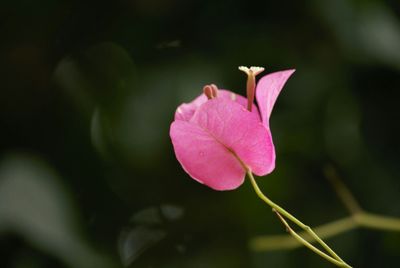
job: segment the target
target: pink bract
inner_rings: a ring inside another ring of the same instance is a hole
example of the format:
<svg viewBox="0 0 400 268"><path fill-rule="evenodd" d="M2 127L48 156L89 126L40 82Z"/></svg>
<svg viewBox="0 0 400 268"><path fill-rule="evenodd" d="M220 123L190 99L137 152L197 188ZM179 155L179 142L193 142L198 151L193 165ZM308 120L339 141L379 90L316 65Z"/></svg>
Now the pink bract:
<svg viewBox="0 0 400 268"><path fill-rule="evenodd" d="M230 190L235 189L243 183L247 168L259 177L271 173L275 166L275 151L269 126L269 118L275 102L282 88L294 70L287 70L269 74L261 78L256 88L256 97L259 109L254 104L251 112L247 110L247 99L227 90L219 90L216 98L209 99L203 94L189 103L185 103L179 106L175 114L175 119L170 128L170 135L177 158L185 171L194 179L216 190Z"/></svg>
<svg viewBox="0 0 400 268"><path fill-rule="evenodd" d="M293 68L292 70L288 70L276 72L266 75L260 79L257 85L256 90L256 98L259 108L262 120L265 125L269 126L269 119L274 105L282 89L286 82L289 78L295 71Z"/></svg>

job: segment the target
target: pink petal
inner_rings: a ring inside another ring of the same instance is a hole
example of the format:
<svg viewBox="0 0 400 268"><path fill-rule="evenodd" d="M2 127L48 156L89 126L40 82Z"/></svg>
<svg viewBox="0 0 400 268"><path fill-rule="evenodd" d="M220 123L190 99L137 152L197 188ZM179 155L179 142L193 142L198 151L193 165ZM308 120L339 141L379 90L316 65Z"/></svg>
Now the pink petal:
<svg viewBox="0 0 400 268"><path fill-rule="evenodd" d="M177 158L187 173L195 179L217 190L233 190L242 184L245 174L245 170L240 161L248 167L257 175L265 175L273 170L275 161L275 153L270 132L260 121L257 115L246 110L241 104L225 98L217 98L208 101L199 107L189 122L178 120L171 125L170 133Z"/></svg>
<svg viewBox="0 0 400 268"><path fill-rule="evenodd" d="M272 171L274 167L275 157L275 153L270 132L259 120L259 118L255 116L241 105L235 102L225 99L214 99L208 101L200 107L191 120L213 136L218 141L235 153L237 157L257 175L264 175Z"/></svg>
<svg viewBox="0 0 400 268"><path fill-rule="evenodd" d="M175 120L180 120L189 121L193 116L195 112L202 104L206 103L208 99L207 98L204 94L201 94L191 102L189 103L184 103L180 105L177 109L175 113ZM228 90L220 89L218 92L218 97L216 98L220 98L229 99L236 102L240 104L244 107L247 107L247 99L244 97ZM259 114L258 109L253 109L252 111L255 115L259 116ZM256 108L255 106L252 107Z"/></svg>
<svg viewBox="0 0 400 268"><path fill-rule="evenodd" d="M226 99L232 100L237 103L244 107L246 110L247 108L247 98L244 97L238 94L232 92L228 90L219 90L219 97ZM258 120L261 120L259 111L257 107L258 106L253 105L252 114L258 118Z"/></svg>
<svg viewBox="0 0 400 268"><path fill-rule="evenodd" d="M175 113L175 120L180 120L189 121L192 117L197 109L204 103L207 101L207 97L203 94L201 94L191 102L189 103L184 103L180 105L177 109Z"/></svg>
<svg viewBox="0 0 400 268"><path fill-rule="evenodd" d="M184 169L192 178L216 190L229 190L237 188L242 184L245 177L245 171L238 160L226 148L207 132L192 122L177 120L171 124L170 133L176 156Z"/></svg>
<svg viewBox="0 0 400 268"><path fill-rule="evenodd" d="M296 70L292 69L290 70L280 71L269 74L261 78L258 83L256 89L256 97L259 109L261 115L262 121L266 126L269 126L269 120L273 107L280 92L288 79Z"/></svg>

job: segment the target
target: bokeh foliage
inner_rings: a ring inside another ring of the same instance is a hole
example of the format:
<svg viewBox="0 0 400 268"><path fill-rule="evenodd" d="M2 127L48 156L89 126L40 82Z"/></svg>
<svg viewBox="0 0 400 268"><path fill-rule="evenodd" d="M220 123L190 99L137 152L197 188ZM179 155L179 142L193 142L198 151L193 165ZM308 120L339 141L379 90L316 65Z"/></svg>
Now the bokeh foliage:
<svg viewBox="0 0 400 268"><path fill-rule="evenodd" d="M218 192L210 190L190 179L175 160L168 133L176 106L198 95L204 84L211 83L244 94L245 78L236 68L240 65L264 65L268 72L289 68L297 69L280 96L270 121L277 152L277 167L273 174L259 180L264 192L313 227L347 214L321 171L328 164L333 164L353 193L369 211L400 217L399 113L400 81L400 6L398 1L359 0L257 1L210 1L156 0L92 1L4 0L0 5L0 229L1 267L321 267L329 264L304 249L276 252L251 252L247 242L256 235L282 233L283 228L268 208L257 199L248 183L233 192ZM400 234L356 230L331 239L330 243L343 258L356 267L395 267L400 257Z"/></svg>

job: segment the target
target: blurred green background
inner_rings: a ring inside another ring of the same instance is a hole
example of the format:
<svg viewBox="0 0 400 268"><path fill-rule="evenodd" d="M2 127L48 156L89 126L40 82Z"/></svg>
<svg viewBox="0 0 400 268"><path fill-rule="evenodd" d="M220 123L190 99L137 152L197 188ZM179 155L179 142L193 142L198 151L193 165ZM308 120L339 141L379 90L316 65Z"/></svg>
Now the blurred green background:
<svg viewBox="0 0 400 268"><path fill-rule="evenodd" d="M0 9L0 267L20 268L25 267L166 267L334 267L305 248L288 251L254 252L248 246L250 239L258 235L283 234L285 230L268 207L257 198L248 182L235 191L219 192L206 188L188 177L175 159L168 132L176 107L200 94L203 85L211 83L245 94L245 76L236 69L240 65L264 66L268 72L291 68L298 69L282 92L272 115L271 126L277 153L277 166L272 174L259 180L260 186L267 195L312 227L349 215L322 172L327 164L334 165L343 180L364 208L371 212L400 217L400 127L400 3L396 0L379 1L355 0L259 1L214 1L152 0L122 1L2 0ZM339 255L355 267L398 267L400 260L400 233L358 229L327 240Z"/></svg>

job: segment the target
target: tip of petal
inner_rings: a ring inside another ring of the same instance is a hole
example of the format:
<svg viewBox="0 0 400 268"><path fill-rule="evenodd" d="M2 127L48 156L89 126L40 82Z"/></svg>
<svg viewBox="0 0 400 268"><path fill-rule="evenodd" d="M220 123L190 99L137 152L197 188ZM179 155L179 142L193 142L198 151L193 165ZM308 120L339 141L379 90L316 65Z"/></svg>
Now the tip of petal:
<svg viewBox="0 0 400 268"><path fill-rule="evenodd" d="M258 82L256 90L256 98L258 103L261 116L263 122L267 125L269 125L268 121L274 105L277 99L277 98L285 84L289 78L295 71L295 69L286 69L288 70L279 71L265 75Z"/></svg>

